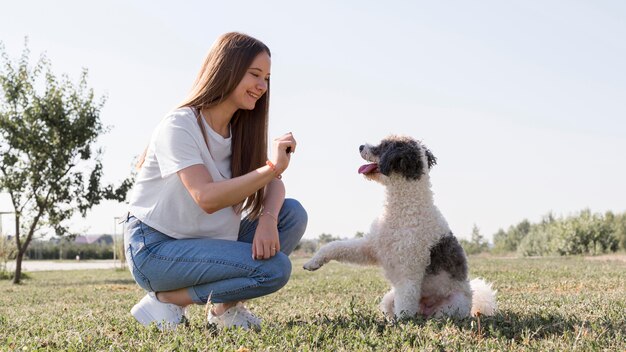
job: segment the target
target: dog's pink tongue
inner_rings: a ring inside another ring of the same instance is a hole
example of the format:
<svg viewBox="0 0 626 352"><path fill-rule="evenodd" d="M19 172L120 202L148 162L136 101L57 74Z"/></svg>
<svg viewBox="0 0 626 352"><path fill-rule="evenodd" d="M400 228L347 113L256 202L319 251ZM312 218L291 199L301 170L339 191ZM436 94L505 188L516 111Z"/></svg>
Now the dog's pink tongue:
<svg viewBox="0 0 626 352"><path fill-rule="evenodd" d="M370 163L372 164L361 165L363 166L359 167L358 172L360 174L367 174L378 169L378 164L376 163Z"/></svg>

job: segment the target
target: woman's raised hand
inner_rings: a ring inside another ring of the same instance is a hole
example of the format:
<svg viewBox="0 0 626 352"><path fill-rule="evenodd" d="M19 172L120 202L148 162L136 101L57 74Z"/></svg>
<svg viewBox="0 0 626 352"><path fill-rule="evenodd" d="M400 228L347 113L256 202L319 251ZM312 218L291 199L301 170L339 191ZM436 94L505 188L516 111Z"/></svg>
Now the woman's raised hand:
<svg viewBox="0 0 626 352"><path fill-rule="evenodd" d="M273 140L272 153L272 159L271 159L277 170L277 173L280 174L286 170L288 166L290 161L291 153L295 152L297 144L291 132L289 132Z"/></svg>

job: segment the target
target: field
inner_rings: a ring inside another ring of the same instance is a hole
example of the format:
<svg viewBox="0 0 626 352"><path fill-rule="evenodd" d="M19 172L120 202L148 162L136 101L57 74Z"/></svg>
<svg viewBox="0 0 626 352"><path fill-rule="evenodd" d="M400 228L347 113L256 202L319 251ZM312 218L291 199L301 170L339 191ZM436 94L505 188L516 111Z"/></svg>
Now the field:
<svg viewBox="0 0 626 352"><path fill-rule="evenodd" d="M190 326L173 332L160 332L154 327L144 328L134 321L128 310L144 295L126 270L105 270L32 272L22 285L15 286L6 280L0 281L0 350L62 350L77 351L100 350L123 350L292 351L358 351L365 350L388 351L550 350L559 351L626 351L626 262L617 258L602 260L588 260L582 257L531 259L470 257L471 277L481 276L493 282L498 291L499 312L497 316L456 320L428 320L418 319L397 323L386 322L376 307L387 286L378 269L332 263L313 274L302 270L303 257L294 259L294 270L290 283L276 294L249 302L250 308L264 319L264 329L259 333L235 330L215 331L205 328L203 307L195 306L190 309Z"/></svg>

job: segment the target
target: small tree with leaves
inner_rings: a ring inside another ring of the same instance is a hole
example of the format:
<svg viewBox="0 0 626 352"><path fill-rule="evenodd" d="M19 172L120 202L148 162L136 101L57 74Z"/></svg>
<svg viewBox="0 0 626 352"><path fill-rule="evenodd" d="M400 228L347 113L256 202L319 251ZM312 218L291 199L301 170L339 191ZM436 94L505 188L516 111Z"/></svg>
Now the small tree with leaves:
<svg viewBox="0 0 626 352"><path fill-rule="evenodd" d="M100 112L105 100L94 101L94 92L86 86L87 73L84 69L76 86L65 75L59 80L51 71L49 62L43 55L32 68L29 63L29 52L26 46L20 58L13 64L0 42L0 191L8 193L14 209L15 225L15 238L17 249L14 283L20 283L22 260L34 235L46 231L52 231L59 236L70 234L67 221L78 210L84 217L90 208L105 199L123 201L132 184L132 175L121 183L119 187L101 185L103 170L101 159L102 149L94 150L94 145L98 136L107 131L100 121Z"/></svg>
<svg viewBox="0 0 626 352"><path fill-rule="evenodd" d="M465 252L469 255L478 254L488 250L489 248L488 242L485 240L476 224L474 224L471 235L471 240L469 241L462 239L460 241L461 246L464 248Z"/></svg>

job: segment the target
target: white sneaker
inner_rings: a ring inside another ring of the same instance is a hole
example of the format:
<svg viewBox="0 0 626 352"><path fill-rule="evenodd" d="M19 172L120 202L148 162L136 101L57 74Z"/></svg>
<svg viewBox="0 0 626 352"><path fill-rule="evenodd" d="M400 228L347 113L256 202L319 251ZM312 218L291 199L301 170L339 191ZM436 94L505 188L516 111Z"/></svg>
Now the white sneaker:
<svg viewBox="0 0 626 352"><path fill-rule="evenodd" d="M160 302L156 297L155 292L150 292L139 301L131 310L131 314L135 317L138 322L145 326L149 326L153 321L160 330L174 330L178 325L186 322L185 311L183 307L173 304Z"/></svg>
<svg viewBox="0 0 626 352"><path fill-rule="evenodd" d="M240 327L245 330L252 329L257 331L261 329L261 320L257 317L244 306L243 303L237 303L237 305L228 309L222 314L218 316L213 314L212 310L209 311L208 318L208 324L213 324L220 328Z"/></svg>

